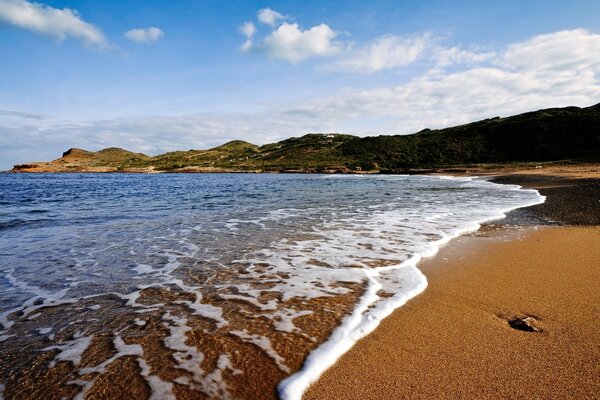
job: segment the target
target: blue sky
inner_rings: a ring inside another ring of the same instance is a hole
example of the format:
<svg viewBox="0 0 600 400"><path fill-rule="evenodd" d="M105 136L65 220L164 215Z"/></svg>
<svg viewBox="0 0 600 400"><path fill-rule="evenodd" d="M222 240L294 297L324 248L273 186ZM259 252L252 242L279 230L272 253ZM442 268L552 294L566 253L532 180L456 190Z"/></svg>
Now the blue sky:
<svg viewBox="0 0 600 400"><path fill-rule="evenodd" d="M570 105L587 106L600 102L600 1L508 1L486 2L464 1L167 1L52 1L0 0L0 169L9 168L14 163L55 158L69 146L95 150L112 145L153 154L176 149L208 148L232 139L242 139L260 144L310 132L341 132L361 135L410 133L425 127L441 127L498 115L507 115L539 108Z"/></svg>

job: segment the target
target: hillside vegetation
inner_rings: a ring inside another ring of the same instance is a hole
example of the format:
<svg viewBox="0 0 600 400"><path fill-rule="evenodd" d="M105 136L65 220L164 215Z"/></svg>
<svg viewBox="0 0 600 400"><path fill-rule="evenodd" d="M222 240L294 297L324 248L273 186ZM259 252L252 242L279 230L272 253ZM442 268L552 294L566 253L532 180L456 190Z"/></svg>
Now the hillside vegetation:
<svg viewBox="0 0 600 400"><path fill-rule="evenodd" d="M600 104L587 108L570 107L547 109L504 118L498 117L455 127L435 130L426 129L415 134L359 138L355 136L338 134L311 134L261 146L238 140L207 150L175 151L152 157L116 148L109 148L96 152L74 149L65 152L62 158L49 162L16 165L13 172L39 172L88 171L105 172L120 171L143 172L161 171L170 172L220 172L225 171L272 172L396 172L475 165L559 161L582 162L600 162Z"/></svg>
<svg viewBox="0 0 600 400"><path fill-rule="evenodd" d="M563 160L580 161L600 161L600 104L589 108L570 107L540 110L506 118L494 118L455 127L437 130L427 129L412 135L400 136L384 136L361 138L344 145L342 150L343 154L351 156L362 162L384 169L420 168L490 163L537 162Z"/></svg>

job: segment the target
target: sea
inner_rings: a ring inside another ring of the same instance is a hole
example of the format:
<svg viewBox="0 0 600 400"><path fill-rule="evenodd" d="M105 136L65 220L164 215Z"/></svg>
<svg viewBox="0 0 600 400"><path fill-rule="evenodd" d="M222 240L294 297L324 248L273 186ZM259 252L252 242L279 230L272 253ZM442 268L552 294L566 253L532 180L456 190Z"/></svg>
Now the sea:
<svg viewBox="0 0 600 400"><path fill-rule="evenodd" d="M545 200L537 191L489 182L485 179L436 176L307 174L18 174L0 173L0 399L189 399L193 398L238 399L300 399L306 388L358 340L373 331L384 317L426 289L427 280L417 266L421 258L433 256L442 245L465 232L477 230L482 223L503 218L509 210L541 203Z"/></svg>

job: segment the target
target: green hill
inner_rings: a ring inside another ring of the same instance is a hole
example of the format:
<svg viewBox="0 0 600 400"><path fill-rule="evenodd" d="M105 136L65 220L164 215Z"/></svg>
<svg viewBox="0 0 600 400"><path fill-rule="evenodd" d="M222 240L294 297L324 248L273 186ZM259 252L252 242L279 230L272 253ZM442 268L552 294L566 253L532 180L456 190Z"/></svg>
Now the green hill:
<svg viewBox="0 0 600 400"><path fill-rule="evenodd" d="M600 162L600 105L584 108L573 107L546 109L504 118L497 117L455 127L435 130L426 129L411 135L364 137L327 133L316 133L259 146L238 139L208 150L175 151L151 157L117 148L110 148L95 152L72 148L59 159L48 163L32 163L15 166L14 172L37 172L46 169L58 172L65 171L129 171L216 172L220 171L325 172L387 172L475 165L559 161L582 162Z"/></svg>
<svg viewBox="0 0 600 400"><path fill-rule="evenodd" d="M584 108L572 107L547 109L506 118L494 118L455 127L437 130L427 129L412 135L398 136L384 136L361 138L344 145L341 152L363 162L384 169L422 168L487 163L537 162L564 160L579 161L600 161L600 104L592 107Z"/></svg>

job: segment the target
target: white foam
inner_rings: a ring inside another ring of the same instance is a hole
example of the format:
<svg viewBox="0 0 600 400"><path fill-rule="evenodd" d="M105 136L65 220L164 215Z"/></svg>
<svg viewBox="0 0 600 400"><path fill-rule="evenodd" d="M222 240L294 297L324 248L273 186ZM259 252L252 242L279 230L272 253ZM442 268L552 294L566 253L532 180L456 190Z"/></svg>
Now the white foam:
<svg viewBox="0 0 600 400"><path fill-rule="evenodd" d="M141 314L143 313L147 313L159 311L162 310L158 307L155 306L151 307L150 307L143 309L136 310L133 312Z"/></svg>
<svg viewBox="0 0 600 400"><path fill-rule="evenodd" d="M268 229L266 222L273 221L279 221L296 216L303 210L292 208L279 208L268 212L266 216L262 216L257 218L241 219L237 218L228 220L224 225L230 232L236 234L241 228L240 226L245 224L254 225L262 229ZM255 227L250 226L249 229L255 229Z"/></svg>
<svg viewBox="0 0 600 400"><path fill-rule="evenodd" d="M0 342L2 342L9 339L9 338L17 336L15 334L11 334L9 335L0 335Z"/></svg>
<svg viewBox="0 0 600 400"><path fill-rule="evenodd" d="M77 385L82 387L81 391L72 399L75 400L85 400L85 396L89 390L90 390L93 385L95 381L95 379L90 381L86 380L79 379L75 379L75 380L68 381L68 384L72 384Z"/></svg>
<svg viewBox="0 0 600 400"><path fill-rule="evenodd" d="M147 274L153 272L154 270L152 267L152 266L144 264L140 264L135 267L131 269L136 272L138 274Z"/></svg>
<svg viewBox="0 0 600 400"><path fill-rule="evenodd" d="M173 278L168 280L163 280L162 285L175 285L185 292L193 294L195 297L195 301L189 301L185 300L176 302L176 304L184 304L193 311L193 315L199 315L217 322L217 329L228 325L228 321L224 319L222 308L206 303L202 303L202 293L195 287L187 285L180 279Z"/></svg>
<svg viewBox="0 0 600 400"><path fill-rule="evenodd" d="M119 356L128 355L137 355L138 364L141 369L141 375L144 377L151 389L151 393L150 400L175 400L172 390L173 384L164 381L157 376L151 374L151 370L149 366L143 358L144 354L142 346L138 344L129 345L125 344L121 337L117 336L114 340L115 347L118 352Z"/></svg>
<svg viewBox="0 0 600 400"><path fill-rule="evenodd" d="M65 288L54 293L50 293L40 304L35 305L34 303L40 299L39 297L35 297L26 302L22 310L22 318L39 309L49 307L53 307L64 304L69 304L76 303L78 299L63 298L69 289Z"/></svg>
<svg viewBox="0 0 600 400"><path fill-rule="evenodd" d="M248 290L248 292L252 292L256 294L255 296L240 295L234 294L220 294L220 297L227 300L239 300L253 304L255 306L261 310L276 310L278 303L276 300L271 300L266 303L261 303L257 298L260 294L261 290ZM229 285L239 288L246 285Z"/></svg>
<svg viewBox="0 0 600 400"><path fill-rule="evenodd" d="M183 317L178 317L168 313L163 316L164 320L172 323L165 323L171 334L164 339L165 346L173 351L172 356L177 363L176 368L184 370L191 374L192 378L191 380L186 376L181 376L176 379L176 382L198 389L202 391L212 398L231 398L227 386L222 378L222 371L227 368L232 370L234 374L236 370L231 367L231 363L228 358L223 358L222 354L217 363L217 367L214 371L207 373L202 369L201 364L204 359L204 354L195 347L187 344L187 333L192 330L187 324L187 319Z"/></svg>
<svg viewBox="0 0 600 400"><path fill-rule="evenodd" d="M6 276L13 292L32 294L20 306L4 312L0 316L4 331L0 331L0 341L15 335L4 335L19 318L36 318L38 309L108 295L118 296L133 313L160 313L170 334L163 340L181 373L174 381L201 390L212 397L228 397L228 388L221 378L224 370L239 374L226 354L220 355L215 370L208 372L200 368L205 355L187 342L191 328L186 317L199 316L213 320L217 329L227 328L228 322L223 308L205 302L208 298L226 303L228 310L244 302L260 310L254 313L246 306L237 310L252 318L268 318L276 330L314 340L294 324L294 319L314 312L302 308L305 300L350 294L348 283L365 289L351 314L345 317L329 339L309 355L302 370L282 382L279 389L282 399L296 399L326 369L356 342L377 327L380 321L395 309L426 288L426 279L416 266L420 259L435 254L442 245L463 232L478 229L482 222L503 217L507 210L543 202L538 192L467 178L386 176L380 177L328 175L326 179L361 179L360 184L369 184L371 178L384 183L373 188L396 185L394 195L384 199L348 193L354 201L336 203L336 198L324 196L322 204L301 196L302 206L294 209L285 203L258 205L258 209L226 215L223 220L206 221L207 228L200 226L189 228L187 219L180 225L167 224L122 246L115 244L73 255L76 270L85 274L77 278L67 277L68 287L61 290L45 289L15 278L27 275L24 270L8 271ZM118 353L98 366L79 369L80 376L91 373L103 374L110 363L125 355L135 355L155 398L170 398L173 384L151 375L140 345L126 345L119 336L123 330L117 330L113 341ZM267 337L245 330L230 332L259 347L284 371L290 372L285 360L275 350ZM47 348L62 350L54 361L60 361L59 356L78 364L87 345L78 339ZM143 304L138 302L145 288L177 291L174 302ZM127 268L106 270L106 266L124 255L132 261ZM84 388L77 398L83 398L94 381L82 379L73 381ZM127 324L143 326L144 320L132 317ZM72 318L70 324L82 324L90 320ZM241 266L240 273L229 267L232 263ZM92 287L91 295L85 292L85 281ZM403 184L409 193L405 200L402 196ZM43 327L37 331L43 334L52 332ZM212 334L212 329L203 328L202 334ZM201 271L201 279L194 279L195 271ZM518 191L513 200L507 191ZM86 308L97 311L100 303ZM244 239L239 246L233 241L238 238ZM132 279L141 284L132 288ZM379 291L385 291L389 297L380 296ZM289 205L299 206L296 198ZM232 240L221 247L221 240ZM293 307L284 305L292 299ZM69 298L79 293L79 299ZM224 249L222 255L215 250Z"/></svg>
<svg viewBox="0 0 600 400"><path fill-rule="evenodd" d="M183 317L178 317L168 313L162 318L173 323L165 323L165 326L170 330L170 335L163 340L166 347L174 351L172 356L177 363L177 368L185 370L192 374L195 381L202 382L202 376L204 372L201 368L201 364L204 359L204 354L194 347L187 344L187 332L192 330L187 324L187 319Z"/></svg>
<svg viewBox="0 0 600 400"><path fill-rule="evenodd" d="M282 309L269 314L263 314L261 315L273 320L274 327L278 330L284 332L292 333L297 332L301 331L294 325L293 320L299 317L314 314L314 311L310 310L303 310L299 311L291 309Z"/></svg>
<svg viewBox="0 0 600 400"><path fill-rule="evenodd" d="M36 316L29 315L41 308L57 306L63 304L75 303L77 299L64 298L69 289L68 287L55 292L51 292L17 279L14 275L15 270L10 270L5 273L5 277L13 287L21 291L34 294L20 306L6 311L0 315L0 322L3 326L3 330L0 333L8 331L14 325L14 321L8 319L9 314L10 315L21 311L21 318L29 317L33 320Z"/></svg>
<svg viewBox="0 0 600 400"><path fill-rule="evenodd" d="M229 358L225 353L219 356L217 363L217 367L210 373L205 376L202 388L203 391L212 398L231 399L228 388L223 379L222 373L227 369L231 371L233 375L238 375L242 374L242 371L233 367Z"/></svg>
<svg viewBox="0 0 600 400"><path fill-rule="evenodd" d="M74 335L74 339L64 342L63 344L50 346L43 349L43 351L56 350L60 351L54 358L54 360L49 364L50 368L54 368L58 361L70 361L74 366L78 367L81 362L81 358L83 354L88 347L94 336L83 336L79 333Z"/></svg>
<svg viewBox="0 0 600 400"><path fill-rule="evenodd" d="M105 373L108 366L118 359L125 356L136 356L141 370L141 374L147 382L151 389L151 395L150 400L176 400L172 392L172 384L164 381L157 376L151 374L151 370L144 358L144 354L142 346L138 344L126 344L121 337L117 335L113 340L113 344L117 353L99 365L80 369L78 372L81 376L93 373L98 374L91 380L76 380L69 382L82 386L82 389L74 399L83 400L99 376Z"/></svg>
<svg viewBox="0 0 600 400"><path fill-rule="evenodd" d="M150 374L150 368L143 358L139 357L138 359L138 363L142 371L141 373L145 378L151 389L151 395L149 400L175 400L176 398L173 393L173 384L165 381L159 378L158 376Z"/></svg>
<svg viewBox="0 0 600 400"><path fill-rule="evenodd" d="M184 304L193 311L193 315L199 315L217 322L217 328L221 328L228 325L228 321L224 319L223 314L222 308L211 305L212 304L202 303L198 301L193 302L189 301L181 301L176 303Z"/></svg>
<svg viewBox="0 0 600 400"><path fill-rule="evenodd" d="M257 346L263 350L266 354L272 358L280 369L285 372L289 373L290 371L289 367L285 364L285 360L272 348L270 340L267 337L255 334L251 334L244 330L242 331L231 331L230 333L235 335L239 337L243 340L247 342L251 343Z"/></svg>
<svg viewBox="0 0 600 400"><path fill-rule="evenodd" d="M126 305L132 307L143 307L143 305L138 303L137 302L137 301L141 295L141 291L140 290L136 290L126 294L114 293L119 297L124 300L127 300Z"/></svg>
<svg viewBox="0 0 600 400"><path fill-rule="evenodd" d="M374 268L360 268L367 278L368 284L367 289L354 309L351 315L345 317L341 325L335 329L331 337L308 356L301 370L282 381L277 389L282 400L300 400L308 387L315 381L360 339L372 332L384 318L411 299L424 291L427 285L426 277L417 269L416 264L421 258L434 255L443 244L464 233L478 229L482 223L502 218L511 210L543 203L546 198L533 190L538 195L535 200L498 209L490 209L480 213L474 213L471 220L466 219L454 221L454 226L440 232L440 238L431 242L424 241L419 252L414 252L410 258L400 264ZM384 288L385 284L397 289L391 298L383 299L377 295L378 291ZM374 218L384 224L392 217L388 215L383 218ZM391 279L390 274L399 275ZM441 177L441 179L454 179L447 177ZM455 214L445 213L449 217ZM521 190L517 185L514 190ZM471 182L471 178L463 181ZM482 184L495 185L488 182ZM386 279L379 278L386 275ZM338 255L343 259L344 255Z"/></svg>
<svg viewBox="0 0 600 400"><path fill-rule="evenodd" d="M97 365L79 369L79 375L86 375L92 373L100 374L100 375L105 373L108 366L118 359L124 356L138 356L143 354L143 351L140 345L135 344L131 345L127 345L118 334L113 339L113 344L115 348L116 352L114 355L101 363Z"/></svg>
<svg viewBox="0 0 600 400"><path fill-rule="evenodd" d="M222 371L226 369L230 370L231 371L233 375L239 375L243 374L243 371L238 369L234 368L228 354L221 354L217 362L217 367Z"/></svg>

